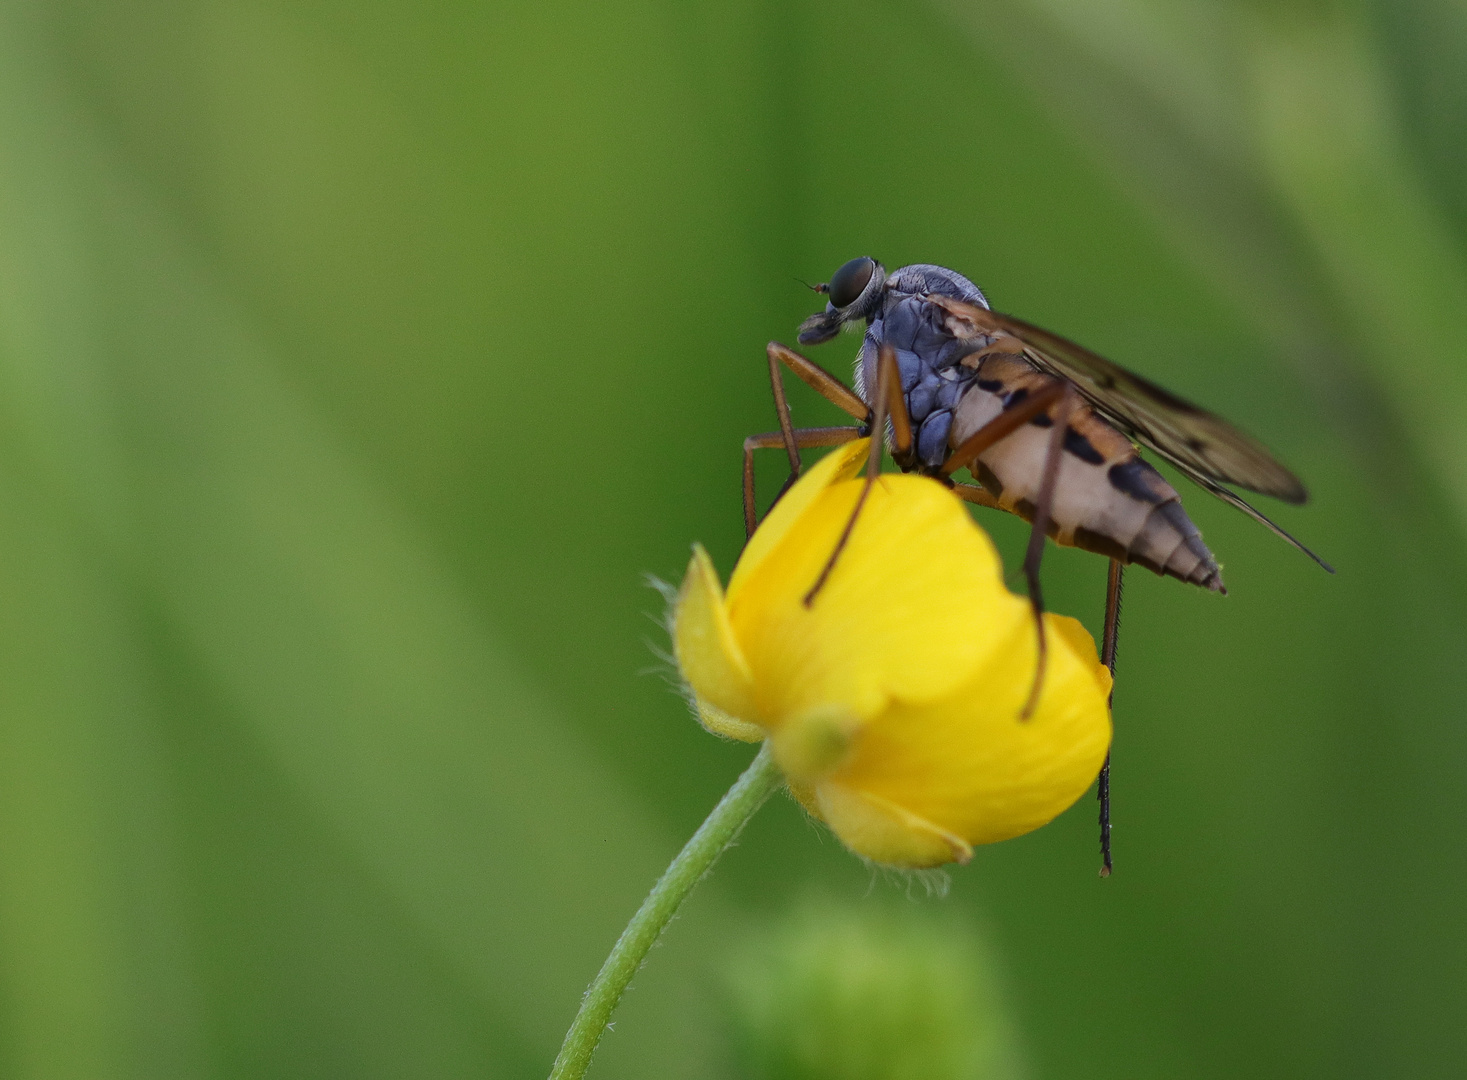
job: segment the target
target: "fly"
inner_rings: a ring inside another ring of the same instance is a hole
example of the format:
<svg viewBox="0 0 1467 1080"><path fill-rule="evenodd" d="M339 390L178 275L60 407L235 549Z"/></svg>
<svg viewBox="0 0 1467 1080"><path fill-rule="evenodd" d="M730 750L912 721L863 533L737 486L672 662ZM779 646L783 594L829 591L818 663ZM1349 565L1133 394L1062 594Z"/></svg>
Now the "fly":
<svg viewBox="0 0 1467 1080"><path fill-rule="evenodd" d="M834 446L881 430L900 469L935 477L968 502L1017 514L1032 524L1023 567L1039 635L1039 663L1027 713L1042 680L1045 652L1039 572L1045 537L1106 556L1110 561L1101 659L1114 674L1124 566L1132 564L1225 594L1220 566L1182 506L1178 492L1140 455L1138 446L1153 450L1196 484L1258 521L1332 573L1328 564L1232 491L1228 484L1300 505L1308 498L1303 484L1259 443L1220 418L1061 336L990 309L983 293L967 277L937 265L915 264L890 273L873 258L847 262L817 291L829 297L825 310L803 321L798 339L803 346L831 341L847 324L866 326L853 389L818 365L776 341L768 345L770 377L781 430L745 440L743 481L746 530L755 528L753 450L784 446L792 469L786 489L800 473L800 448ZM856 426L793 428L780 373L781 364L857 421ZM1099 777L1102 876L1111 872L1108 757ZM813 604L857 520L864 493L833 553L805 600ZM879 469L880 443L874 440L867 487ZM953 479L966 469L977 484Z"/></svg>

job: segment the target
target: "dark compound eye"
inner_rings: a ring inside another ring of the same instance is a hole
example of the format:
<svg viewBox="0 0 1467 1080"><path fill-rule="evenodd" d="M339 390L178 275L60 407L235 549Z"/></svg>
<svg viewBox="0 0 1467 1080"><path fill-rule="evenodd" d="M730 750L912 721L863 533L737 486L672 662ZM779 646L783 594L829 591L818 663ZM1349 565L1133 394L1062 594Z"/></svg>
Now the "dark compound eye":
<svg viewBox="0 0 1467 1080"><path fill-rule="evenodd" d="M868 257L862 257L850 261L838 269L832 277L828 287L831 304L837 308L845 308L854 303L861 295L870 281L876 264L874 260Z"/></svg>

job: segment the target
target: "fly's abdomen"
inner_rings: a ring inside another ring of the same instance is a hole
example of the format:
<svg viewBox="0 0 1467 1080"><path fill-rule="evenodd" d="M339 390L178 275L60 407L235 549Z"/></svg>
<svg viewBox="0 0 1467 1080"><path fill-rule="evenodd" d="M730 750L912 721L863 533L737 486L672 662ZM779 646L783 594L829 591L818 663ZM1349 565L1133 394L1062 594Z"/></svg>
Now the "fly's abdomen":
<svg viewBox="0 0 1467 1080"><path fill-rule="evenodd" d="M1074 409L1065 434L1048 533L1060 544L1082 548L1220 592L1225 592L1218 564L1182 506L1175 488L1137 453L1129 439L1085 405ZM1052 432L1053 418L1044 414L981 454L971 471L1003 508L1032 521ZM1002 354L985 356L955 411L949 442L954 448L1007 407L1052 380L1017 357Z"/></svg>

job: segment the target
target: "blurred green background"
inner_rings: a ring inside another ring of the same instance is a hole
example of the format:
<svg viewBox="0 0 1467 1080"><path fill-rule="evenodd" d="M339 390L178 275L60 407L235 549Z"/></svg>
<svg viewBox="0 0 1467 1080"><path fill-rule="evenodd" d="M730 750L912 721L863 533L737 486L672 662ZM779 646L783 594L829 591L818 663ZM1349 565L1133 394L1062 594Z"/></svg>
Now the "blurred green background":
<svg viewBox="0 0 1467 1080"><path fill-rule="evenodd" d="M1466 1072L1467 664L1467 9L1459 0L758 2L457 3L440 0L5 0L0 5L0 1075L20 1077L541 1077L589 979L656 874L751 755L702 733L654 672L660 601L642 575L677 578L696 538L728 573L740 545L739 442L772 423L762 348L818 305L803 287L855 255L944 263L975 278L998 308L1053 327L1244 423L1311 483L1310 508L1265 507L1340 568L1332 579L1254 524L1184 485L1184 499L1227 568L1227 599L1132 572L1116 697L1115 878L1098 880L1091 799L1037 834L981 851L940 900L869 872L782 798L770 805L679 918L628 996L594 1077L741 1076L723 986L744 945L810 895L942 917L985 937L1028 1077L1457 1077ZM1047 598L1098 628L1105 566L1096 556L1050 549ZM985 515L1013 567L1023 525ZM836 422L829 406L799 395L797 421ZM839 371L856 346L848 337L816 354Z"/></svg>

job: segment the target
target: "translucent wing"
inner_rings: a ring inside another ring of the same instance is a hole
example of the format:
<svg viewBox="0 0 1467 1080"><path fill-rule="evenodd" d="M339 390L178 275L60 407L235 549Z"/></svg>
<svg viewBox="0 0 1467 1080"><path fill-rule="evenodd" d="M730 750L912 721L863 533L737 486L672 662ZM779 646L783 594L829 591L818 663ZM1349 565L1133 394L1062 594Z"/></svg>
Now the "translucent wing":
<svg viewBox="0 0 1467 1080"><path fill-rule="evenodd" d="M1066 339L1017 319L948 297L929 295L928 300L945 311L945 326L955 337L1002 350L1005 339L1017 338L1026 358L1040 369L1071 382L1094 409L1132 438L1152 449L1221 498L1220 484L1232 484L1294 504L1306 502L1307 494L1301 482L1260 444L1226 421L1174 395L1163 388Z"/></svg>
<svg viewBox="0 0 1467 1080"><path fill-rule="evenodd" d="M1316 553L1236 494L1221 484L1182 465L1178 465L1179 470L1190 479L1215 496L1262 524L1275 534L1302 552L1331 574L1335 573L1334 568Z"/></svg>

